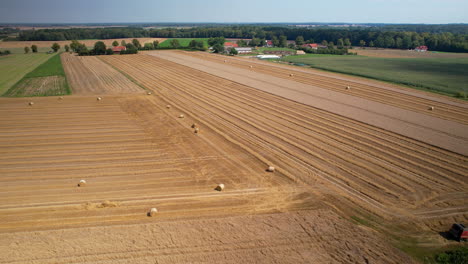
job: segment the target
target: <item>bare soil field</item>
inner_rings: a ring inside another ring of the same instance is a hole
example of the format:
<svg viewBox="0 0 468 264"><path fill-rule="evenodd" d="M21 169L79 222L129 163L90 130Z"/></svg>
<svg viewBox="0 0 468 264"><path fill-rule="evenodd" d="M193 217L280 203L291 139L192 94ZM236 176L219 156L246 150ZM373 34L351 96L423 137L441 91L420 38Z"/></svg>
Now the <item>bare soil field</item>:
<svg viewBox="0 0 468 264"><path fill-rule="evenodd" d="M92 56L76 56L72 54L62 53L61 56L63 66L72 90L74 94L82 95L89 94L113 94L136 93L141 93L145 91L126 77L121 73L110 66L104 63L96 57Z"/></svg>
<svg viewBox="0 0 468 264"><path fill-rule="evenodd" d="M0 48L23 48L26 46L31 47L31 45L36 45L40 48L42 47L46 48L50 48L54 43L58 43L63 50L64 45L69 45L72 41L5 41L7 42L0 41ZM81 43L83 43L87 46L90 47L94 46L95 42L99 41L103 41L107 46L112 46L112 41L118 41L120 46L121 41L124 40L128 43L134 39L132 38L121 38L117 39L93 40L77 40ZM157 41L161 42L165 40L164 38L137 38L142 45L150 42Z"/></svg>
<svg viewBox="0 0 468 264"><path fill-rule="evenodd" d="M75 57L66 54L61 59L76 95L63 97L17 98L0 98L0 259L0 263L348 263L413 263L413 259L390 244L395 238L421 242L430 247L456 244L438 235L453 223L468 221L466 178L468 171L468 156L454 152L340 115L254 88L254 82L247 79L236 82L199 69L150 55ZM153 94L126 93L125 80L105 87L106 80L119 79L118 75L129 81L126 75ZM221 68L219 63L210 59L199 58L214 68ZM148 213L152 207L159 209L155 216L149 218ZM222 191L214 190L221 182L226 186ZM190 62L194 57L176 53ZM274 69L264 72L274 79ZM85 186L77 187L80 180L86 180ZM274 166L274 172L267 172L268 166ZM100 94L101 101L93 94Z"/></svg>
<svg viewBox="0 0 468 264"><path fill-rule="evenodd" d="M356 47L349 51L354 52L359 55L371 57L390 58L468 58L468 53L460 53L438 52L431 51L423 52L419 52L412 50L387 49L376 49L368 48L364 49Z"/></svg>

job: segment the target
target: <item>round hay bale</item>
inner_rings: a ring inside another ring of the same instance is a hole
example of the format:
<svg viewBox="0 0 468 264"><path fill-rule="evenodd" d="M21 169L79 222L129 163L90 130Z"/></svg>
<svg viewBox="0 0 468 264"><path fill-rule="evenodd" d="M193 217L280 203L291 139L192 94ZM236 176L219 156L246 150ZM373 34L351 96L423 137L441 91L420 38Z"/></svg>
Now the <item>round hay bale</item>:
<svg viewBox="0 0 468 264"><path fill-rule="evenodd" d="M435 110L434 109L433 105L432 107L431 105L428 109L431 111Z"/></svg>
<svg viewBox="0 0 468 264"><path fill-rule="evenodd" d="M224 60L224 64L225 63L228 61Z"/></svg>
<svg viewBox="0 0 468 264"><path fill-rule="evenodd" d="M34 105L34 102L30 102L28 103L29 105L30 106Z"/></svg>
<svg viewBox="0 0 468 264"><path fill-rule="evenodd" d="M248 67L253 68L253 66L251 65Z"/></svg>
<svg viewBox="0 0 468 264"><path fill-rule="evenodd" d="M78 187L82 187L86 186L87 182L84 180L80 180L78 184Z"/></svg>
<svg viewBox="0 0 468 264"><path fill-rule="evenodd" d="M171 108L171 105L166 105L166 108L169 109Z"/></svg>
<svg viewBox="0 0 468 264"><path fill-rule="evenodd" d="M346 86L346 90L350 90L351 87L350 86Z"/></svg>
<svg viewBox="0 0 468 264"><path fill-rule="evenodd" d="M295 75L291 73L291 74L288 75L291 77L293 77Z"/></svg>
<svg viewBox="0 0 468 264"><path fill-rule="evenodd" d="M97 101L101 101L103 99L101 97L97 97Z"/></svg>
<svg viewBox="0 0 468 264"><path fill-rule="evenodd" d="M194 133L198 134L199 133L199 129L197 126L194 130Z"/></svg>
<svg viewBox="0 0 468 264"><path fill-rule="evenodd" d="M63 97L59 97L58 100L63 100Z"/></svg>
<svg viewBox="0 0 468 264"><path fill-rule="evenodd" d="M274 172L276 170L275 167L271 166L270 165L267 169L268 172Z"/></svg>
<svg viewBox="0 0 468 264"><path fill-rule="evenodd" d="M220 191L224 190L225 186L224 184L218 184L216 188L215 189L215 190Z"/></svg>
<svg viewBox="0 0 468 264"><path fill-rule="evenodd" d="M184 118L185 117L182 113L181 115L180 113L179 118Z"/></svg>
<svg viewBox="0 0 468 264"><path fill-rule="evenodd" d="M149 212L148 211L148 216L151 217L156 216L156 215L158 212L157 208L151 208Z"/></svg>
<svg viewBox="0 0 468 264"><path fill-rule="evenodd" d="M147 92L147 95L151 95L152 93L151 92Z"/></svg>
<svg viewBox="0 0 468 264"><path fill-rule="evenodd" d="M196 128L197 127L195 123L194 122L191 126L191 128Z"/></svg>

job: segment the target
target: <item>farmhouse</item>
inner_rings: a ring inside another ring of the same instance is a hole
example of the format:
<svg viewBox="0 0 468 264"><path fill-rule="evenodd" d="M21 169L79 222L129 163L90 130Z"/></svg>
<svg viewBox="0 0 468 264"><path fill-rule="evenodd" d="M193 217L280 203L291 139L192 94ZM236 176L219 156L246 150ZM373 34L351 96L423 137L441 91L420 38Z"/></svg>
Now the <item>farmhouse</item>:
<svg viewBox="0 0 468 264"><path fill-rule="evenodd" d="M113 47L112 49L114 53L114 54L119 53L122 51L125 51L126 49L126 47L124 46L115 46L117 47Z"/></svg>
<svg viewBox="0 0 468 264"><path fill-rule="evenodd" d="M239 54L243 54L250 53L252 52L252 48L248 47L235 47L235 49Z"/></svg>
<svg viewBox="0 0 468 264"><path fill-rule="evenodd" d="M237 45L239 44L230 42L226 42L224 43L224 47L225 49L232 48L236 48L239 46Z"/></svg>
<svg viewBox="0 0 468 264"><path fill-rule="evenodd" d="M326 48L326 46L315 43L310 43L312 44L303 44L302 47L307 48L309 48L317 50L319 48Z"/></svg>
<svg viewBox="0 0 468 264"><path fill-rule="evenodd" d="M428 51L428 47L426 46L419 46L415 48L415 51L421 52L425 52Z"/></svg>
<svg viewBox="0 0 468 264"><path fill-rule="evenodd" d="M273 42L270 40L265 40L265 47L273 47Z"/></svg>

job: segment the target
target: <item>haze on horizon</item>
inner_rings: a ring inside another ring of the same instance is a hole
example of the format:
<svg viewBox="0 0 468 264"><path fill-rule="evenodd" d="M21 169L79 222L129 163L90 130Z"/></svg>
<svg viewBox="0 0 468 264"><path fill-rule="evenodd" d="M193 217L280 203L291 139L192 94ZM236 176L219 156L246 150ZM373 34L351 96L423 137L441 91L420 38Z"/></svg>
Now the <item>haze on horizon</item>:
<svg viewBox="0 0 468 264"><path fill-rule="evenodd" d="M299 23L304 22L314 22L379 23L422 23L429 24L468 23L468 1L464 0L351 0L322 1L298 0L293 2L273 0L268 1L264 0L251 1L243 0L231 1L209 0L201 2L186 0L163 1L157 0L140 0L136 1L112 0L95 1L91 0L72 1L46 0L3 0L0 12L0 23L128 23L151 22L213 22L224 23L287 22Z"/></svg>

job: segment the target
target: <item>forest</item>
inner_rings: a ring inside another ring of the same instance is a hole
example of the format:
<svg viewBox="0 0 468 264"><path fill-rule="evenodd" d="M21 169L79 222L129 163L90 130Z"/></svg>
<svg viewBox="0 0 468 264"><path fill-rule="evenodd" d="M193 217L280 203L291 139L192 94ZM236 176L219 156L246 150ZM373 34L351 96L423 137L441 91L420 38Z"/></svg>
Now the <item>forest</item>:
<svg viewBox="0 0 468 264"><path fill-rule="evenodd" d="M229 25L203 26L184 28L159 28L145 29L140 27L84 28L27 30L19 33L18 40L25 41L37 41L46 40L53 41L66 40L89 39L133 38L146 37L179 38L202 38L217 37L251 39L270 39L284 37L288 40L294 40L301 35L307 43L320 43L324 41L336 43L340 40L348 39L352 45L357 46L405 49L411 49L423 45L428 46L429 50L436 51L459 52L468 52L468 25L455 25L388 25L369 27L345 28L332 28L328 27L314 28L280 25Z"/></svg>

